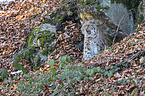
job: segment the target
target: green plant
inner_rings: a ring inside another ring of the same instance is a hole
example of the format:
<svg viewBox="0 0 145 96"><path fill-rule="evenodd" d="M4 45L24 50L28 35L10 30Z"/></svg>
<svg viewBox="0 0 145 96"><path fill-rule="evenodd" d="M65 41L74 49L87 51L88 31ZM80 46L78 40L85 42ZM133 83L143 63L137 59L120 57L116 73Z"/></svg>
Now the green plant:
<svg viewBox="0 0 145 96"><path fill-rule="evenodd" d="M34 53L33 47L31 46L26 49L22 49L19 53L14 54L12 61L13 59L13 63L12 63L14 67L15 67L19 70L22 70L24 74L25 72L26 74L26 68L24 68L20 63L19 65L20 57L25 57L23 58L29 59L31 55L32 56L33 56L32 53Z"/></svg>
<svg viewBox="0 0 145 96"><path fill-rule="evenodd" d="M55 62L53 59L49 61L50 69L48 72L43 73L40 71L35 74L35 76L29 75L24 75L23 78L28 80L29 78L29 82L25 83L20 82L20 83L17 89L18 89L19 92L23 92L29 94L29 95L34 94L39 94L42 89L46 87L46 86L50 88L52 92L51 96L52 95L56 95L60 94L64 95L68 95L70 94L74 95L77 93L75 93L76 91L82 89L80 88L86 85L80 85L80 84L82 81L87 82L92 81L95 74L98 73L99 73L101 77L101 74L103 74L106 76L111 77L115 72L116 71L112 71L116 68L115 66L111 67L112 69L107 71L106 69L102 69L101 67L88 68L80 66L77 65L72 62L70 62L70 57L65 56L60 58L59 59L59 64L57 69L55 65L54 67ZM99 90L103 87L100 86L98 90ZM91 93L97 92L99 91L94 91ZM24 91L24 87L26 88Z"/></svg>
<svg viewBox="0 0 145 96"><path fill-rule="evenodd" d="M8 72L6 68L2 68L0 71L0 79L4 80L4 77L5 79L8 74Z"/></svg>

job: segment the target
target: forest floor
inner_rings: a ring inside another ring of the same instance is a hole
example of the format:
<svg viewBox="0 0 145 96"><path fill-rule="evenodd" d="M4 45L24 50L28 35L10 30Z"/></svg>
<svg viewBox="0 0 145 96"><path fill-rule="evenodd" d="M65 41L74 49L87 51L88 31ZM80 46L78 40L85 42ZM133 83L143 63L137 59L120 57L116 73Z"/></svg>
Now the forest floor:
<svg viewBox="0 0 145 96"><path fill-rule="evenodd" d="M58 60L59 62L52 61L50 62L46 62L46 66L38 66L35 70L31 70L32 64L24 58L21 58L21 64L27 69L27 73L23 74L19 73L15 75L12 75L11 72L19 72L12 64L12 59L14 54L18 53L21 49L26 47L26 39L33 28L37 27L42 23L45 16L55 10L59 5L59 1L52 1L44 2L43 1L36 2L36 0L32 0L32 2L27 1L21 2L12 2L7 5L1 4L0 7L3 12L0 13L0 63L0 67L1 71L0 74L2 77L2 69L4 68L7 70L8 74L4 80L1 76L0 87L0 95L6 96L11 95L11 96L22 95L67 95L69 93L72 95L101 95L108 96L112 95L116 96L120 95L121 96L145 96L145 29L144 31L145 22L139 25L136 30L119 42L116 43L107 49L103 52L95 56L87 62L78 62L81 58L74 60L69 60L69 57ZM67 26L71 26L72 30L76 30L76 26L72 22ZM36 18L37 15L40 15L41 18ZM50 4L49 8L46 4ZM44 11L45 9L49 9L48 11Z"/></svg>

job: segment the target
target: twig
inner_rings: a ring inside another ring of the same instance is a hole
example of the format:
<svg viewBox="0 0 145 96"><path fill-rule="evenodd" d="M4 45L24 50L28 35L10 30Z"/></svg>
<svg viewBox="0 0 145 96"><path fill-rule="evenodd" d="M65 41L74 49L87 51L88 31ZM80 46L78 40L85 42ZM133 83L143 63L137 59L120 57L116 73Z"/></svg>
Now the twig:
<svg viewBox="0 0 145 96"><path fill-rule="evenodd" d="M83 65L85 66L85 67L89 65L94 65L98 64L107 63L109 61L105 61L101 62L96 62Z"/></svg>
<svg viewBox="0 0 145 96"><path fill-rule="evenodd" d="M145 55L145 49L144 51L140 51L133 55L126 61L123 60L117 63L116 65L119 65L121 63L126 63L127 61L131 61L137 57L137 56L141 55Z"/></svg>
<svg viewBox="0 0 145 96"><path fill-rule="evenodd" d="M128 56L119 56L116 55L112 56L100 56L103 57L130 57Z"/></svg>
<svg viewBox="0 0 145 96"><path fill-rule="evenodd" d="M102 56L99 58L106 57L122 57L120 58L125 57L130 57L128 60L128 61L131 60L135 59L136 57L142 54L144 55L145 53L145 51L140 51L135 54L130 56L116 56L118 55L110 56ZM106 61L101 62L97 62L91 63L85 65L85 66L90 65L101 64L109 62L109 60ZM123 60L119 62L115 65L118 65L123 62L123 63L128 62Z"/></svg>
<svg viewBox="0 0 145 96"><path fill-rule="evenodd" d="M129 12L126 12L121 19L118 25L117 29L115 33L116 33L114 39L113 37L113 41L112 45L114 45L115 40L118 33L118 32L120 25L124 18L128 13ZM134 10L132 9L130 10L128 11L130 11Z"/></svg>
<svg viewBox="0 0 145 96"><path fill-rule="evenodd" d="M63 89L63 88L67 86L66 84L65 86L63 86L61 90L53 94L52 96L54 96L61 92Z"/></svg>
<svg viewBox="0 0 145 96"><path fill-rule="evenodd" d="M73 90L75 94L76 92L72 85L71 86L71 87Z"/></svg>
<svg viewBox="0 0 145 96"><path fill-rule="evenodd" d="M135 54L131 57L130 57L128 61L131 61L141 55L144 55L145 53L145 49L144 51L140 51Z"/></svg>
<svg viewBox="0 0 145 96"><path fill-rule="evenodd" d="M85 66L90 65L100 64L109 62L109 60L106 61L101 62L97 62L91 63L85 65ZM106 57L130 57L128 56L119 56L113 55L115 56L102 56L99 58Z"/></svg>

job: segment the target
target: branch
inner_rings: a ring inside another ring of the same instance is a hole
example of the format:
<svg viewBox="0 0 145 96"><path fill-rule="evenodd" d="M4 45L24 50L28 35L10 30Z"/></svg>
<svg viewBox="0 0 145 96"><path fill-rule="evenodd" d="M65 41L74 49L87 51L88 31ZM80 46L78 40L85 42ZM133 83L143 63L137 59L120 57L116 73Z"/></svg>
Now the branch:
<svg viewBox="0 0 145 96"><path fill-rule="evenodd" d="M113 39L113 42L112 44L113 46L115 41L117 34L118 36L118 32L120 25L124 18L128 13L127 11L123 16L118 25L115 36ZM134 10L132 9L130 10L128 11L130 11Z"/></svg>
<svg viewBox="0 0 145 96"><path fill-rule="evenodd" d="M117 63L116 65L119 65L120 63L124 63L128 61L130 62L131 61L139 56L144 56L145 54L145 49L144 51L140 51L135 54L134 54L130 56L116 56L118 55L110 56L102 56L99 58L104 57L131 57L129 58L127 59L129 60L125 61L123 60ZM111 60L106 60L108 61L99 62L89 63L83 66L93 65L106 63L110 61Z"/></svg>

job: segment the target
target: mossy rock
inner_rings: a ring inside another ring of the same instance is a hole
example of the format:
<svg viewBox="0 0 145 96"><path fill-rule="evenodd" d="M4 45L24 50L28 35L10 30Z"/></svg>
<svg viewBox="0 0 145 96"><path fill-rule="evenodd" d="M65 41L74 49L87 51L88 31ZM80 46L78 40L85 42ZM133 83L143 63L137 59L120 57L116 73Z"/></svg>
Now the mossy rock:
<svg viewBox="0 0 145 96"><path fill-rule="evenodd" d="M19 64L18 65L19 61L19 58L22 57L23 57L28 60L32 63L33 63L34 66L32 67L37 66L43 63L43 61L47 60L47 56L52 53L55 48L55 42L57 38L55 37L56 31L56 30L55 26L54 26L50 24L43 24L41 25L40 26L36 28L32 31L31 32L27 40L27 48L23 49L18 53L14 55L13 60L13 66L17 68Z"/></svg>
<svg viewBox="0 0 145 96"><path fill-rule="evenodd" d="M49 55L55 48L55 43L54 43L56 40L55 33L56 35L56 27L50 24L44 24L40 25L37 29L36 27L30 34L27 41L28 43L28 47L33 46L33 47L38 49L35 53L34 58L31 58L31 60L35 63L39 63L44 60L46 60L48 54Z"/></svg>
<svg viewBox="0 0 145 96"><path fill-rule="evenodd" d="M31 46L31 45L36 47L39 48L39 49L44 55L49 54L53 51L54 47L54 44L51 43L54 42L56 40L55 33L56 35L56 30L55 26L54 26L50 24L43 24L37 28L34 29L30 34L27 41L28 47Z"/></svg>

